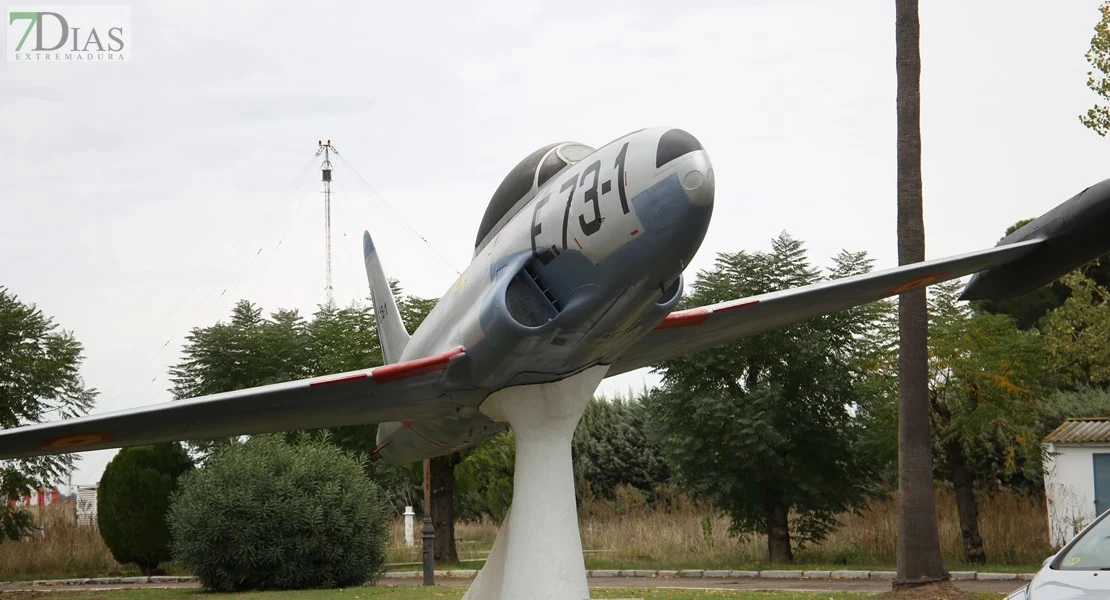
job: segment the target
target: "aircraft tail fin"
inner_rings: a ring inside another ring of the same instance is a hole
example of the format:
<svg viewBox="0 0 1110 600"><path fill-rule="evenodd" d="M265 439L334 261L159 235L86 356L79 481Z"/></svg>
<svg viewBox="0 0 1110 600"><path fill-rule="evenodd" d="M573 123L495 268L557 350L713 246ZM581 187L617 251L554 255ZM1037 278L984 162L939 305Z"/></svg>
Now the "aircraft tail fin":
<svg viewBox="0 0 1110 600"><path fill-rule="evenodd" d="M369 232L367 230L364 234L364 258L366 272L372 299L384 364L392 364L398 362L410 338L409 334L404 325L388 280L385 275Z"/></svg>

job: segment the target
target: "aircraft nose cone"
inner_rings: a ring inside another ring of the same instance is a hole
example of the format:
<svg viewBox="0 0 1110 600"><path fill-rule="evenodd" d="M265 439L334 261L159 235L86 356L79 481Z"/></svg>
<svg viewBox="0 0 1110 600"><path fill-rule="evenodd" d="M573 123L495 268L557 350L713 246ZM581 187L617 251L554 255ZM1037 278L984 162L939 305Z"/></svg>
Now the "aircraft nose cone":
<svg viewBox="0 0 1110 600"><path fill-rule="evenodd" d="M660 136L656 151L656 169L661 168L669 164L676 164L678 172L676 174L689 200L696 206L703 207L712 204L715 190L713 171L707 155L700 141L688 132L680 129L670 129Z"/></svg>
<svg viewBox="0 0 1110 600"><path fill-rule="evenodd" d="M688 161L692 163L681 177L680 182L690 202L697 206L702 207L711 205L714 199L715 187L715 178L713 170L707 159Z"/></svg>

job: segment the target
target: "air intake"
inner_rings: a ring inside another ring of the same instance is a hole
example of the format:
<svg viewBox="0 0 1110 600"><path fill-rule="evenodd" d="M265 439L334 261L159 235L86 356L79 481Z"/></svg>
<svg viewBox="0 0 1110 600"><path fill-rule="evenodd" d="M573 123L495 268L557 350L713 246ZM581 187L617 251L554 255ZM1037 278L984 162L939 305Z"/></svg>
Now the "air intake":
<svg viewBox="0 0 1110 600"><path fill-rule="evenodd" d="M511 316L522 325L533 327L544 325L561 311L561 305L536 271L528 265L514 276L506 291L506 305Z"/></svg>
<svg viewBox="0 0 1110 600"><path fill-rule="evenodd" d="M551 305L557 313L562 311L562 305L535 269L532 264L526 264L523 271L527 274Z"/></svg>

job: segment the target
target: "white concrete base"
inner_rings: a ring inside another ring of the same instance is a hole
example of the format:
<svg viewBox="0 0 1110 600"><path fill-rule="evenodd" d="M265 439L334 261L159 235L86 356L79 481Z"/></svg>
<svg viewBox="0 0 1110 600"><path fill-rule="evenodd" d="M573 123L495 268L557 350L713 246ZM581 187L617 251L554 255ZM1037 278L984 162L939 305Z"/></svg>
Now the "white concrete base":
<svg viewBox="0 0 1110 600"><path fill-rule="evenodd" d="M608 370L608 366L597 366L560 382L510 388L492 394L481 406L481 411L492 419L511 424L516 440L516 461L514 469L514 496L512 505L485 564L462 600L588 600L589 596L576 508L571 453L571 443L575 428L593 393Z"/></svg>

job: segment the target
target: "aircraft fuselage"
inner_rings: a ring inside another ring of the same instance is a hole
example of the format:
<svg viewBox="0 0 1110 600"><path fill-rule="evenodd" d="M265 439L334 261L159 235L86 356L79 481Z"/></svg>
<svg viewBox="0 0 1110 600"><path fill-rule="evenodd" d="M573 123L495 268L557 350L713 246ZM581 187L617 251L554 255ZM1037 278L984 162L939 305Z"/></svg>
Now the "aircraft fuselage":
<svg viewBox="0 0 1110 600"><path fill-rule="evenodd" d="M559 172L511 210L499 230L478 247L472 261L413 335L401 358L406 361L463 347L469 357L466 373L447 371L444 376L463 380L473 392L452 395L459 405L455 415L431 421L382 424L377 439L385 459L401 462L443 454L476 444L504 428L479 411L481 403L491 392L511 386L557 381L595 365L607 365L665 318L676 306L682 295L682 272L697 250L709 226L714 196L714 176L708 156L695 139L679 129L653 128L631 133L604 146Z"/></svg>

